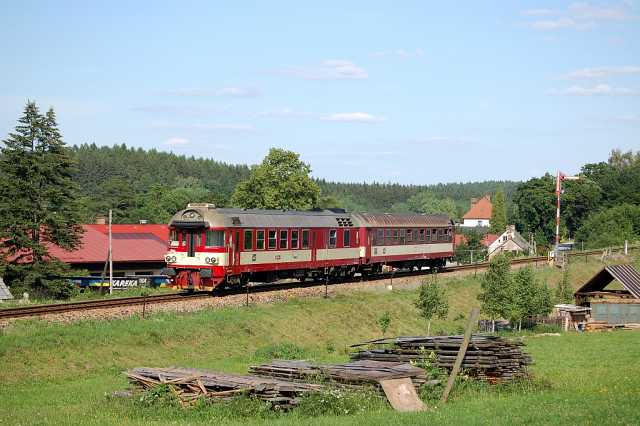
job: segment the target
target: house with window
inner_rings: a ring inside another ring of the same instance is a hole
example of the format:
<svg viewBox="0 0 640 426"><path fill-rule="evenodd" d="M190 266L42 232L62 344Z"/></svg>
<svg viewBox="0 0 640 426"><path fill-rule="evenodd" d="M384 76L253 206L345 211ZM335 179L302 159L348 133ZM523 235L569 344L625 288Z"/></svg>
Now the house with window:
<svg viewBox="0 0 640 426"><path fill-rule="evenodd" d="M517 254L531 254L532 247L516 230L514 225L508 225L504 233L498 236L498 238L489 245L487 250L489 258L491 258L499 253L506 252Z"/></svg>
<svg viewBox="0 0 640 426"><path fill-rule="evenodd" d="M113 224L112 229L113 277L121 277L135 275L159 275L161 270L165 265L164 255L166 254L169 235L168 226L163 224ZM84 232L82 236L80 246L75 250L69 251L54 245L48 245L49 254L61 261L70 265L72 269L88 271L91 276L101 276L108 258L108 225L99 223L82 225Z"/></svg>
<svg viewBox="0 0 640 426"><path fill-rule="evenodd" d="M463 217L463 222L460 226L469 228L474 227L489 227L492 214L492 204L489 195L487 195L479 199L471 198L471 207Z"/></svg>

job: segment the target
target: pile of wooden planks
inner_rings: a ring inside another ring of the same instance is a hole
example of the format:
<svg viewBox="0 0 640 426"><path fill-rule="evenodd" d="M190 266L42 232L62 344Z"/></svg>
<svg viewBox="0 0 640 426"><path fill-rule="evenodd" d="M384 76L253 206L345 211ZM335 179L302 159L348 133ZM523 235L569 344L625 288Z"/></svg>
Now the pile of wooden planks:
<svg viewBox="0 0 640 426"><path fill-rule="evenodd" d="M350 387L359 387L369 385L379 386L380 381L390 379L409 378L416 389L425 383L427 378L424 370L406 362L366 360L353 361L345 364L331 365L315 365L305 361L275 360L270 363L249 367L249 374L299 381L329 381L333 383Z"/></svg>
<svg viewBox="0 0 640 426"><path fill-rule="evenodd" d="M163 384L168 385L170 389L179 399L183 405L187 405L202 397L211 398L228 399L241 394L251 395L263 400L271 402L276 408L287 409L296 405L299 401L299 397L305 393L321 391L322 385L288 381L272 378L230 374L204 370L179 368L135 368L125 373L132 384L143 389L151 389Z"/></svg>
<svg viewBox="0 0 640 426"><path fill-rule="evenodd" d="M465 355L462 366L470 375L486 380L492 383L507 381L516 378L528 376L526 366L532 363L532 358L521 349L522 343L508 340L497 336L487 335L473 335ZM372 340L351 346L354 347L367 347L352 354L352 360L369 360L403 362L416 361L434 352L436 366L448 369L452 368L463 339L461 335L454 336L434 336L402 337Z"/></svg>
<svg viewBox="0 0 640 426"><path fill-rule="evenodd" d="M631 323L621 324L610 324L605 321L591 320L585 324L585 331L601 331L624 330L629 330L640 329L640 324Z"/></svg>

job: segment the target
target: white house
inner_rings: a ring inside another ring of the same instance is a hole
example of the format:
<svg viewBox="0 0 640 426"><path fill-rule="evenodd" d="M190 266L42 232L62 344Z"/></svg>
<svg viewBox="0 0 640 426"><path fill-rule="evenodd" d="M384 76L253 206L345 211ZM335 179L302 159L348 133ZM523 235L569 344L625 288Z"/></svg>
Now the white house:
<svg viewBox="0 0 640 426"><path fill-rule="evenodd" d="M523 253L529 254L532 248L530 244L517 232L514 225L508 225L505 232L502 234L494 241L490 244L487 250L489 258L490 258L501 252Z"/></svg>
<svg viewBox="0 0 640 426"><path fill-rule="evenodd" d="M478 200L474 199L471 200L471 207L467 213L463 217L462 227L489 227L492 214L492 204L488 195L486 195Z"/></svg>

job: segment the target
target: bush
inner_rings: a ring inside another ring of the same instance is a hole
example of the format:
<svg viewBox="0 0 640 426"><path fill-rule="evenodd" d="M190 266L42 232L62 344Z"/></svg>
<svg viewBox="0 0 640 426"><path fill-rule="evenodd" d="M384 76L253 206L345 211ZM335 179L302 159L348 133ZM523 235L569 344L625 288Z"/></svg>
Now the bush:
<svg viewBox="0 0 640 426"><path fill-rule="evenodd" d="M254 353L254 357L261 360L265 360L269 361L275 359L303 359L308 357L308 352L303 348L291 343L286 342L280 343L272 344L258 348Z"/></svg>
<svg viewBox="0 0 640 426"><path fill-rule="evenodd" d="M360 391L350 391L337 388L318 393L311 393L304 396L295 410L299 415L314 417L328 415L353 415L367 412L380 411L385 409L386 405L382 398L372 389L368 389Z"/></svg>

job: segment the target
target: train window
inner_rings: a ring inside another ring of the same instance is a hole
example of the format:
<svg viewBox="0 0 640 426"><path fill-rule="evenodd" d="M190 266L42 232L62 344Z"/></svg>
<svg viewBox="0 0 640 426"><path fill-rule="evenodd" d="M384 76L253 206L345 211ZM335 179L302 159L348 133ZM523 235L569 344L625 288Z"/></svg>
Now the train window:
<svg viewBox="0 0 640 426"><path fill-rule="evenodd" d="M336 247L337 237L337 230L333 229L329 231L329 248L334 248Z"/></svg>
<svg viewBox="0 0 640 426"><path fill-rule="evenodd" d="M302 248L304 249L308 249L309 247L309 230L303 230L302 233Z"/></svg>
<svg viewBox="0 0 640 426"><path fill-rule="evenodd" d="M444 237L444 234L443 229L438 229L438 240L442 241Z"/></svg>
<svg viewBox="0 0 640 426"><path fill-rule="evenodd" d="M178 233L176 229L172 229L170 230L169 243L171 247L173 247L177 246L179 244L178 241Z"/></svg>
<svg viewBox="0 0 640 426"><path fill-rule="evenodd" d="M408 231L407 229L406 239L407 243L412 242L413 240L413 230L409 229Z"/></svg>
<svg viewBox="0 0 640 426"><path fill-rule="evenodd" d="M281 230L280 233L280 241L279 248L282 249L287 249L288 247L288 230Z"/></svg>
<svg viewBox="0 0 640 426"><path fill-rule="evenodd" d="M194 233L194 246L197 247L201 247L202 245L202 234L200 233Z"/></svg>
<svg viewBox="0 0 640 426"><path fill-rule="evenodd" d="M243 246L245 251L249 251L253 249L253 234L252 230L245 230L244 233L244 244Z"/></svg>
<svg viewBox="0 0 640 426"><path fill-rule="evenodd" d="M437 229L432 229L431 237L431 241L437 241Z"/></svg>
<svg viewBox="0 0 640 426"><path fill-rule="evenodd" d="M418 240L420 241L424 241L425 234L425 230L423 229L419 229L418 234Z"/></svg>
<svg viewBox="0 0 640 426"><path fill-rule="evenodd" d="M224 247L224 232L220 230L207 230L205 234L205 243L206 247ZM184 232L183 237L184 239Z"/></svg>
<svg viewBox="0 0 640 426"><path fill-rule="evenodd" d="M292 230L291 233L291 248L294 249L298 249L299 247L299 239L298 241L299 235L299 231L297 230Z"/></svg>
<svg viewBox="0 0 640 426"><path fill-rule="evenodd" d="M181 244L182 246L186 246L187 242L187 233L186 231L182 231L181 234Z"/></svg>
<svg viewBox="0 0 640 426"><path fill-rule="evenodd" d="M350 242L350 230L344 230L343 235L343 247L350 247L351 243Z"/></svg>
<svg viewBox="0 0 640 426"><path fill-rule="evenodd" d="M405 244L406 242L406 231L405 229L401 229L399 234L400 236L400 244Z"/></svg>
<svg viewBox="0 0 640 426"><path fill-rule="evenodd" d="M265 231L263 230L257 230L256 233L256 249L259 250L264 250L265 246Z"/></svg>
<svg viewBox="0 0 640 426"><path fill-rule="evenodd" d="M393 242L394 244L398 244L399 238L399 233L397 229L394 229L393 232Z"/></svg>
<svg viewBox="0 0 640 426"><path fill-rule="evenodd" d="M384 229L378 229L377 232L377 238L376 245L384 245Z"/></svg>
<svg viewBox="0 0 640 426"><path fill-rule="evenodd" d="M275 230L269 230L268 233L268 249L276 249L277 245L277 234Z"/></svg>
<svg viewBox="0 0 640 426"><path fill-rule="evenodd" d="M392 244L392 233L391 229L386 229L385 232L385 241L386 245L388 245Z"/></svg>
<svg viewBox="0 0 640 426"><path fill-rule="evenodd" d="M426 232L425 241L429 242L428 241L430 240L431 236L431 231L430 229L426 229Z"/></svg>

